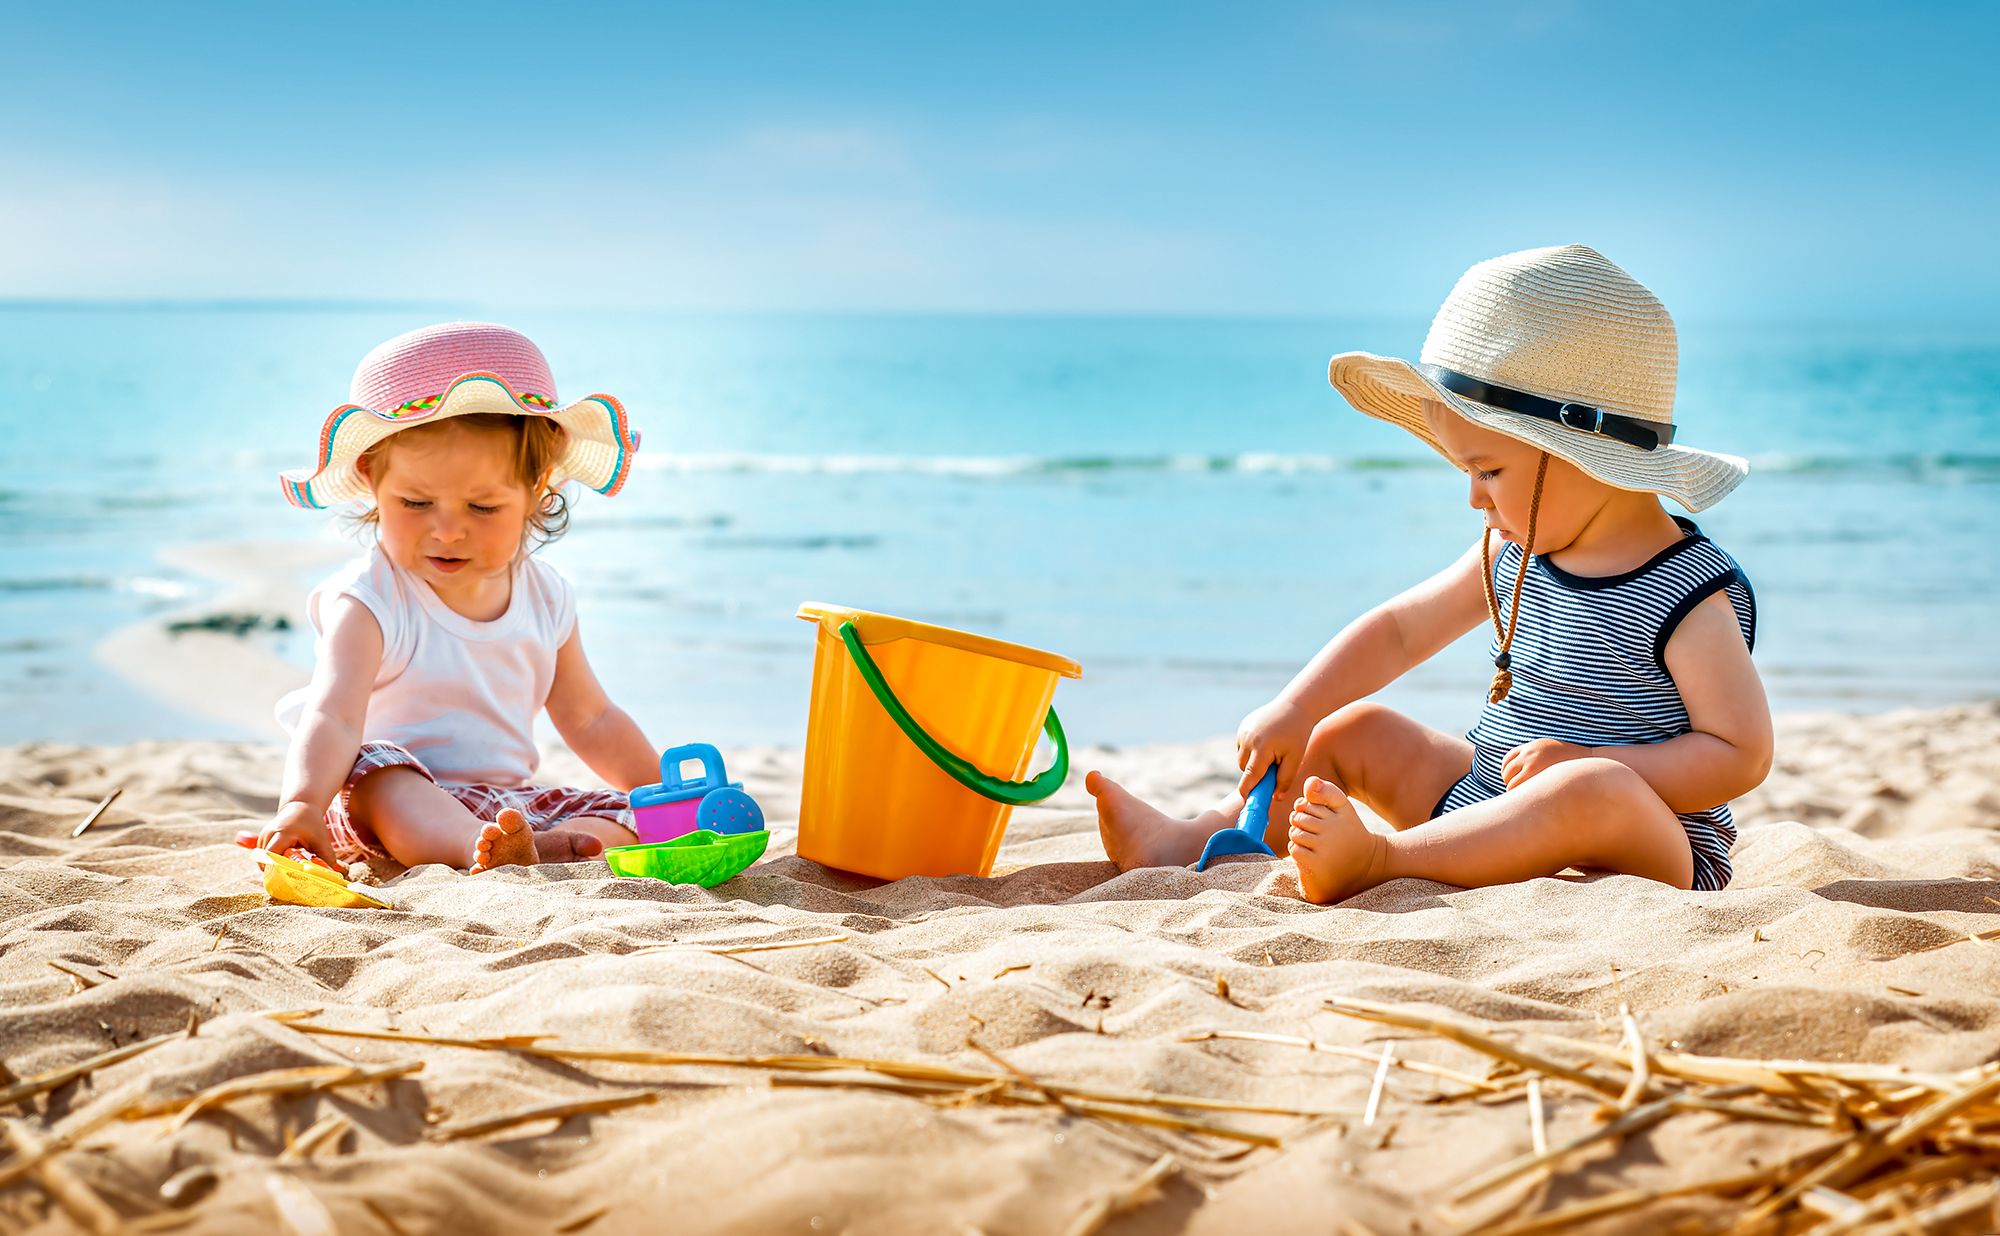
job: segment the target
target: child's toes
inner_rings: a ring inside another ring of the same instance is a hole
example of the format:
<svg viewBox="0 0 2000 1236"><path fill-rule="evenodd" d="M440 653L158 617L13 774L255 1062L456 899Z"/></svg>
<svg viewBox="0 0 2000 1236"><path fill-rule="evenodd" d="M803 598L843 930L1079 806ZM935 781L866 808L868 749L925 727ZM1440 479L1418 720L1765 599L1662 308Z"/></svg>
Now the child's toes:
<svg viewBox="0 0 2000 1236"><path fill-rule="evenodd" d="M470 870L476 873L507 865L533 865L538 861L533 835L520 811L509 808L500 811L495 821L484 825L475 843L474 855Z"/></svg>
<svg viewBox="0 0 2000 1236"><path fill-rule="evenodd" d="M1342 789L1331 781L1317 777L1308 778L1305 788L1305 800L1314 805L1337 809L1344 808L1348 803L1347 797Z"/></svg>
<svg viewBox="0 0 2000 1236"><path fill-rule="evenodd" d="M602 854L605 847L600 839L586 832L561 829L556 829L535 835L534 842L539 861L549 863L563 863L589 860Z"/></svg>

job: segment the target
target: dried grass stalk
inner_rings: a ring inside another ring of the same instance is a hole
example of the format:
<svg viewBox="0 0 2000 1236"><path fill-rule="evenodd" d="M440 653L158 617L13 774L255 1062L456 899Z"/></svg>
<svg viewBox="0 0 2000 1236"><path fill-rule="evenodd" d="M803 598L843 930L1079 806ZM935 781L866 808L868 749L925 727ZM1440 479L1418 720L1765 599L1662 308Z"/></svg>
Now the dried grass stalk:
<svg viewBox="0 0 2000 1236"><path fill-rule="evenodd" d="M1394 1043L1385 1043L1378 1066L1373 1079L1369 1096L1365 1108L1362 1122L1365 1127L1372 1127L1377 1117L1389 1070L1393 1062Z"/></svg>
<svg viewBox="0 0 2000 1236"><path fill-rule="evenodd" d="M1856 1185L1851 1191L1858 1195L1872 1199L1886 1192L1917 1187L1937 1182L1967 1177L1982 1167L1990 1170L2000 1166L2000 1152L1975 1152L1967 1154L1953 1154L1927 1159Z"/></svg>
<svg viewBox="0 0 2000 1236"><path fill-rule="evenodd" d="M509 1038L462 1038L397 1031L351 1029L298 1021L291 1028L311 1034L457 1047L471 1050L506 1051L546 1059L657 1066L690 1066L740 1068L778 1072L814 1072L862 1070L906 1080L932 1081L976 1088L1005 1078L996 1075L919 1062L853 1057L781 1054L765 1055L737 1055L636 1050L573 1049L542 1046L532 1041L543 1036L517 1036ZM1353 1113L1234 1102L1179 1095L1091 1088L1056 1082L1039 1083L1066 1096L1111 1103L1284 1116L1305 1119L1344 1116Z"/></svg>
<svg viewBox="0 0 2000 1236"><path fill-rule="evenodd" d="M1010 1063L997 1053L968 1039L968 1045L997 1064L1026 1089L1073 1116L1097 1115L1127 1122L1193 1132L1275 1148L1280 1144L1277 1139L1211 1124L1117 1108L1089 1100L1071 1097L1060 1088L1046 1084Z"/></svg>
<svg viewBox="0 0 2000 1236"><path fill-rule="evenodd" d="M64 1211L84 1229L98 1236L110 1236L123 1230L123 1224L116 1212L86 1184L71 1174L55 1157L38 1136L21 1122L0 1118L0 1139L8 1143L19 1161L33 1161L32 1172L42 1186Z"/></svg>
<svg viewBox="0 0 2000 1236"><path fill-rule="evenodd" d="M1301 1048L1310 1052L1318 1052L1371 1062L1378 1061L1378 1054L1357 1048L1301 1037L1250 1031L1224 1030L1208 1030L1187 1035L1178 1040L1187 1044L1215 1040L1236 1040L1267 1043ZM1393 1067L1459 1083L1477 1091L1499 1093L1505 1088L1490 1081L1442 1066L1400 1057L1394 1058Z"/></svg>
<svg viewBox="0 0 2000 1236"><path fill-rule="evenodd" d="M263 1174L263 1183L285 1230L297 1236L338 1236L338 1229L330 1212L316 1194L302 1182L284 1173L269 1170Z"/></svg>
<svg viewBox="0 0 2000 1236"><path fill-rule="evenodd" d="M174 1031L112 1049L74 1064L22 1079L0 1090L0 1108L16 1104L85 1076L94 1071L134 1058L168 1042L185 1037L185 1031Z"/></svg>
<svg viewBox="0 0 2000 1236"><path fill-rule="evenodd" d="M804 939L708 945L696 944L665 944L645 946L631 951L623 956L636 956L677 952L699 952L720 955L731 955L754 952L808 947L849 941L850 937L843 932L819 937Z"/></svg>
<svg viewBox="0 0 2000 1236"><path fill-rule="evenodd" d="M190 1206L212 1191L220 1183L221 1174L215 1167L208 1164L196 1164L178 1171L161 1184L158 1191L161 1198L171 1206L181 1208Z"/></svg>
<svg viewBox="0 0 2000 1236"><path fill-rule="evenodd" d="M1460 1204L1532 1171L1550 1167L1571 1153L1600 1141L1622 1137L1652 1126L1674 1114L1677 1096L1669 1095L1624 1113L1615 1120L1559 1146L1538 1154L1531 1154L1497 1166L1463 1183L1452 1195L1453 1204Z"/></svg>
<svg viewBox="0 0 2000 1236"><path fill-rule="evenodd" d="M1988 1066L1985 1077L1906 1116L1879 1139L1873 1137L1854 1139L1842 1152L1813 1171L1802 1176L1752 1211L1746 1221L1761 1221L1797 1202L1808 1191L1820 1185L1837 1190L1885 1163L1940 1124L2000 1093L2000 1064Z"/></svg>
<svg viewBox="0 0 2000 1236"><path fill-rule="evenodd" d="M1537 1236L1640 1208L1668 1198L1709 1194L1727 1195L1746 1192L1779 1179L1820 1155L1831 1152L1843 1143L1835 1141L1777 1164L1741 1173L1669 1188L1625 1190L1581 1201L1547 1212L1482 1230L1483 1236Z"/></svg>
<svg viewBox="0 0 2000 1236"><path fill-rule="evenodd" d="M1629 1048L1632 1077L1618 1101L1620 1107L1628 1111L1638 1104L1639 1098L1649 1090L1651 1081L1651 1066L1641 1030L1629 1007L1621 1004L1620 1009L1626 1043Z"/></svg>
<svg viewBox="0 0 2000 1236"><path fill-rule="evenodd" d="M1135 1179L1112 1194L1093 1203L1067 1230L1067 1236L1093 1236L1111 1219L1139 1208L1159 1196L1159 1185L1179 1169L1180 1163L1173 1154L1163 1154Z"/></svg>
<svg viewBox="0 0 2000 1236"><path fill-rule="evenodd" d="M1837 1116L1822 1112L1805 1112L1746 1103L1736 1103L1707 1096L1682 1094L1674 1097L1673 1102L1676 1109L1683 1112L1706 1111L1748 1120L1816 1127L1837 1128L1843 1123Z"/></svg>
<svg viewBox="0 0 2000 1236"><path fill-rule="evenodd" d="M80 837L83 833L95 824L108 808L122 793L122 785L112 789L81 822L76 825L70 835L72 839Z"/></svg>
<svg viewBox="0 0 2000 1236"><path fill-rule="evenodd" d="M585 1214L576 1219L568 1221L554 1229L563 1236L584 1230L594 1224L610 1212L611 1207L607 1204Z"/></svg>
<svg viewBox="0 0 2000 1236"><path fill-rule="evenodd" d="M422 1061L410 1061L371 1068L360 1066L311 1066L279 1070L231 1079L186 1097L136 1103L119 1114L133 1120L169 1115L175 1117L165 1130L170 1136L202 1112L243 1098L294 1095L391 1080L422 1071Z"/></svg>
<svg viewBox="0 0 2000 1236"><path fill-rule="evenodd" d="M444 1142L479 1136L545 1119L566 1120L575 1115L600 1113L656 1102L660 1096L657 1091L643 1091L597 1098L544 1105L499 1116L436 1126L426 1132L426 1139L433 1141Z"/></svg>
<svg viewBox="0 0 2000 1236"><path fill-rule="evenodd" d="M1488 1230L1515 1236L1558 1229L1641 1208L1659 1200L1695 1192L1752 1192L1735 1231L1874 1231L1872 1224L1893 1212L1902 1231L1931 1230L1914 1222L1907 1208L1929 1187L1944 1185L1952 1192L1924 1213L1950 1223L1975 1212L1981 1198L2000 1194L2000 1179L1973 1177L2000 1165L2000 1061L1954 1075L1915 1073L1894 1065L1707 1057L1649 1050L1631 1010L1620 1007L1623 1032L1616 1046L1532 1031L1528 1033L1626 1070L1625 1085L1531 1053L1498 1039L1497 1028L1353 999L1332 999L1326 1007L1355 1017L1432 1033L1546 1077L1572 1081L1626 1104L1639 1095L1652 1096L1600 1128L1555 1148L1545 1147L1530 1123L1536 1152L1497 1166L1460 1185L1451 1201L1462 1203L1536 1171L1547 1171L1585 1146L1639 1132L1681 1112L1843 1130L1842 1135L1779 1166L1679 1188L1622 1191ZM1539 1107L1542 1085L1539 1077L1530 1084L1530 1108ZM1884 1115L1895 1122L1886 1128L1868 1122ZM1667 1087L1661 1078L1670 1078L1686 1088Z"/></svg>
<svg viewBox="0 0 2000 1236"><path fill-rule="evenodd" d="M1846 1220L1858 1218L1868 1213L1870 1207L1858 1199L1820 1185L1807 1191L1800 1199L1801 1208L1821 1216L1837 1220Z"/></svg>
<svg viewBox="0 0 2000 1236"><path fill-rule="evenodd" d="M1279 1137L1164 1114L1152 1111L1120 1107L1106 1103L1081 1099L1070 1099L1078 1114L1224 1139L1271 1149L1282 1149L1283 1143Z"/></svg>
<svg viewBox="0 0 2000 1236"><path fill-rule="evenodd" d="M123 1110L114 1103L105 1105L92 1112L72 1119L62 1128L44 1138L37 1136L38 1149L32 1154L19 1154L9 1162L0 1165L0 1188L4 1188L37 1171L45 1161L68 1151L99 1130L117 1119Z"/></svg>
<svg viewBox="0 0 2000 1236"><path fill-rule="evenodd" d="M119 976L107 970L83 963L61 961L52 959L47 962L51 967L69 976L73 981L72 995L117 980Z"/></svg>
<svg viewBox="0 0 2000 1236"><path fill-rule="evenodd" d="M1794 1079L1805 1077L1823 1078L1866 1087L1920 1087L1929 1092L1947 1091L1963 1084L1962 1078L1950 1075L1914 1073L1895 1065L1803 1060L1754 1060L1658 1051L1649 1054L1650 1067L1656 1072L1689 1082L1718 1085L1750 1084L1768 1093L1796 1096L1802 1091ZM1561 1045L1628 1068L1631 1054L1621 1047L1533 1030L1524 1032L1540 1040Z"/></svg>
<svg viewBox="0 0 2000 1236"><path fill-rule="evenodd" d="M1979 944L1992 940L2000 939L2000 928L1994 928L1911 950L1906 955L1914 955L1952 946L1956 944L1968 942Z"/></svg>
<svg viewBox="0 0 2000 1236"><path fill-rule="evenodd" d="M1015 1087L1011 1078L998 1078L987 1086L971 1088L940 1082L929 1082L882 1077L855 1077L807 1074L781 1075L768 1079L771 1088L845 1088L874 1090L938 1100L940 1105L965 1105L977 1099L991 1097L1005 1103L1005 1095ZM1031 1104L1040 1101L1032 1098L1025 1101Z"/></svg>
<svg viewBox="0 0 2000 1236"><path fill-rule="evenodd" d="M1487 1031L1457 1020L1411 1012L1391 1005L1349 997L1331 997L1325 1003L1328 1009L1351 1017L1423 1031L1456 1042L1471 1049L1521 1067L1563 1079L1614 1099L1621 1097L1625 1088L1619 1084L1503 1042Z"/></svg>
<svg viewBox="0 0 2000 1236"><path fill-rule="evenodd" d="M1928 1233L1976 1216L1983 1208L1991 1218L1995 1207L2000 1205L2000 1182L1986 1181L1969 1187L1922 1210L1909 1214L1905 1220L1885 1230L1890 1231ZM1869 1236L1877 1229L1871 1229Z"/></svg>
<svg viewBox="0 0 2000 1236"><path fill-rule="evenodd" d="M383 1206L373 1198L363 1197L362 1205L387 1229L392 1236L408 1236L407 1232Z"/></svg>
<svg viewBox="0 0 2000 1236"><path fill-rule="evenodd" d="M352 1122L345 1116L335 1113L322 1118L290 1142L276 1160L280 1165L290 1165L303 1162L323 1146L336 1141L352 1128Z"/></svg>
<svg viewBox="0 0 2000 1236"><path fill-rule="evenodd" d="M1283 1142L1277 1137L1127 1106L1067 1096L1060 1109L1078 1117L1095 1117L1242 1142L1254 1147L1279 1148ZM849 1088L874 1090L925 1097L954 1097L973 1094L972 1088L956 1087L946 1083L911 1081L887 1078L820 1076L806 1075L772 1077L770 1084L775 1088ZM1057 1105L1042 1090L1029 1087L1010 1078L1001 1077L997 1087L981 1087L980 1101L1006 1106L1048 1107Z"/></svg>

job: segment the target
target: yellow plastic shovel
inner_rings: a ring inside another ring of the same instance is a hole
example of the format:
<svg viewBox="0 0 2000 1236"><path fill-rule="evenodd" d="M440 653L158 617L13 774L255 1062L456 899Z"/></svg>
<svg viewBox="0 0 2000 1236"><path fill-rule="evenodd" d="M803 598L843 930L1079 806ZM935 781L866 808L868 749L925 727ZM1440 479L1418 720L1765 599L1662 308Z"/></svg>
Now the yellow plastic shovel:
<svg viewBox="0 0 2000 1236"><path fill-rule="evenodd" d="M300 861L266 849L256 849L254 855L264 872L264 885L267 893L274 901L297 905L339 908L400 908L380 889L363 890L338 873L314 863Z"/></svg>

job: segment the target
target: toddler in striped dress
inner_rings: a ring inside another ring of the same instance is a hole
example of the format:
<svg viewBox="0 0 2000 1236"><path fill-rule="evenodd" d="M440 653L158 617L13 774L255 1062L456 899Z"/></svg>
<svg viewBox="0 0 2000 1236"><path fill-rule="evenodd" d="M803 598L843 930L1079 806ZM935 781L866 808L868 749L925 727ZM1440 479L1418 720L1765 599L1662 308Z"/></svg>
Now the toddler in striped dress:
<svg viewBox="0 0 2000 1236"><path fill-rule="evenodd" d="M1356 409L1410 430L1469 476L1469 502L1485 521L1481 539L1448 568L1350 623L1270 702L1246 716L1238 732L1239 785L1229 798L1192 820L1172 819L1094 771L1087 778L1107 852L1123 868L1192 862L1212 832L1232 824L1247 792L1274 763L1278 782L1265 840L1295 863L1304 897L1327 904L1403 875L1473 887L1519 881L1574 868L1639 875L1684 889L1716 891L1730 880L1731 800L1759 785L1769 770L1773 737L1766 696L1750 656L1755 636L1755 598L1742 569L1691 522L1666 511L1663 496L1696 513L1723 498L1749 471L1744 460L1674 444L1675 328L1651 292L1594 250L1576 245L1517 253L1478 264L1463 276L1433 322L1418 364L1356 352L1334 357L1329 380ZM1365 698L1467 633L1489 626L1495 675L1477 722L1464 737L1439 732ZM1363 825L1350 800L1357 798L1396 830L1381 835Z"/></svg>

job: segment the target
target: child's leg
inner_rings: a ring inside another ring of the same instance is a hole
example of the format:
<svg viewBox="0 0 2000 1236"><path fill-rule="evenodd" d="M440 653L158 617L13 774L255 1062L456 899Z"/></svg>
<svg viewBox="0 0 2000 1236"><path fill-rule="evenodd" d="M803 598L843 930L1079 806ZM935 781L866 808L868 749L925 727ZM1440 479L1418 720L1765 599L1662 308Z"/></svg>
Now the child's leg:
<svg viewBox="0 0 2000 1236"><path fill-rule="evenodd" d="M348 812L354 822L370 830L388 854L407 867L436 862L464 869L475 862L475 845L486 823L473 815L464 804L420 771L405 765L374 770L348 790Z"/></svg>
<svg viewBox="0 0 2000 1236"><path fill-rule="evenodd" d="M1294 813L1290 847L1307 900L1326 905L1391 879L1410 875L1468 887L1517 882L1577 867L1639 875L1686 890L1693 878L1691 849L1681 822L1638 774L1613 760L1589 758L1565 762L1494 798L1451 811L1430 822L1385 837L1368 831L1338 788L1323 781L1307 786L1311 806Z"/></svg>
<svg viewBox="0 0 2000 1236"><path fill-rule="evenodd" d="M1435 731L1382 705L1364 701L1341 708L1316 726L1301 759L1300 786L1309 775L1333 778L1399 830L1422 822L1452 784L1472 767L1472 748L1464 739ZM1097 800L1101 835L1107 854L1125 871L1141 866L1184 865L1195 861L1213 832L1234 825L1244 800L1233 792L1206 811L1187 821L1165 815L1094 770L1086 777L1085 788ZM1276 853L1285 853L1292 801L1274 801L1264 838Z"/></svg>
<svg viewBox="0 0 2000 1236"><path fill-rule="evenodd" d="M477 872L499 866L579 861L600 855L607 844L630 844L637 839L614 820L580 816L545 831L532 831L522 813L510 808L497 810L495 820L482 820L464 802L412 767L396 766L378 769L360 780L349 792L348 809L353 821L368 828L390 855L405 866L440 863Z"/></svg>
<svg viewBox="0 0 2000 1236"><path fill-rule="evenodd" d="M538 840L555 837L564 833L595 838L600 844L598 852L612 847L638 844L638 838L632 829L611 818L592 816L581 816L563 820L557 828L538 835ZM542 861L567 861L550 857L544 849Z"/></svg>

